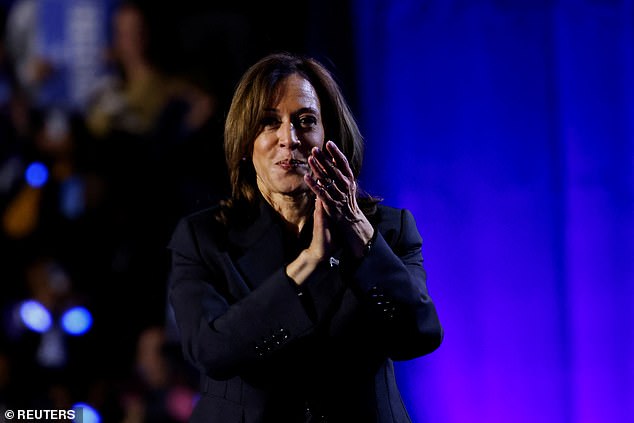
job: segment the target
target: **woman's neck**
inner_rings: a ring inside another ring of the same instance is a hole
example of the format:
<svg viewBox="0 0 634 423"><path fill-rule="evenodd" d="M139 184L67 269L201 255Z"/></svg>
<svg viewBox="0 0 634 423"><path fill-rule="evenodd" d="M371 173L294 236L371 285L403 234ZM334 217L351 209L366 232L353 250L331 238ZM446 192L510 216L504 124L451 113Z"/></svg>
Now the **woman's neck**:
<svg viewBox="0 0 634 423"><path fill-rule="evenodd" d="M265 199L282 218L286 223L289 230L298 235L312 212L314 199L306 191L295 195L274 193L263 193L262 194Z"/></svg>

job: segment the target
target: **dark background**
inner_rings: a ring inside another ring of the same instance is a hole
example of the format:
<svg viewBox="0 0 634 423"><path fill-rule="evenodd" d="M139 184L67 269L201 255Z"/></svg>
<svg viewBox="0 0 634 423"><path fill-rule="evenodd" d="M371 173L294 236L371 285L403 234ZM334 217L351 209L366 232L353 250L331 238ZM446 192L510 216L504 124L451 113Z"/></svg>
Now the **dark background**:
<svg viewBox="0 0 634 423"><path fill-rule="evenodd" d="M58 141L49 133L51 117L57 109L54 105L38 105L19 82L8 39L0 56L3 83L10 89L0 100L2 169L18 169L16 176L5 172L1 202L4 226L0 241L3 250L0 295L3 329L0 338L0 407L66 409L79 402L88 403L101 414L103 421L181 421L195 400L198 383L196 372L183 361L166 299L169 258L166 246L178 218L216 203L229 194L222 148L222 127L232 92L242 72L267 53L282 51L309 54L323 61L336 75L353 105L355 101L354 64L349 5L339 2L210 2L196 1L163 2L149 1L108 2L108 47L115 50L113 17L122 6L132 4L145 21L143 59L162 82L145 89L148 98L173 83L150 126L138 131L123 117L112 118L107 131L93 129L89 119L103 104L62 111L68 133ZM53 327L42 334L27 329L19 315L20 305L32 298L44 305L52 315ZM88 308L94 320L88 333L78 337L61 333L58 324L64 311L77 304ZM109 71L120 85L109 94L133 92L136 83L109 50ZM50 175L44 186L30 187L23 173L32 162L44 163ZM211 104L197 124L187 126L187 116L203 99ZM7 17L19 1L3 1L2 6L3 35L8 33ZM69 189L80 186L80 197L68 196ZM68 202L78 207L73 213L63 208ZM131 108L123 114L134 115Z"/></svg>

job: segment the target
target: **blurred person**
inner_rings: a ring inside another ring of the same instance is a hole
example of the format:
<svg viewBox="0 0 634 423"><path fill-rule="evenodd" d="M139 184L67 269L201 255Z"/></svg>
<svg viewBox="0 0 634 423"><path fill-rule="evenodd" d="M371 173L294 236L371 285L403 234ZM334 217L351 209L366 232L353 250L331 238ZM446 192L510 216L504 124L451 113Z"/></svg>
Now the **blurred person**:
<svg viewBox="0 0 634 423"><path fill-rule="evenodd" d="M117 5L112 14L112 48L111 57L114 70L95 94L85 116L86 126L93 139L97 158L95 164L105 181L105 202L107 237L110 257L108 284L98 288L103 315L107 315L109 304L116 302L120 312L111 317L105 338L121 336L132 340L146 326L157 323L164 318L165 290L155 290L156 285L165 286L168 272L168 254L165 247L181 204L178 194L180 175L176 173L179 157L177 153L186 133L196 130L213 110L213 103L196 91L187 98L187 104L196 104L196 112L190 114L173 112L176 102L185 96L172 75L167 75L154 52L157 23L154 7L159 5L130 1L124 1ZM111 366L117 372L118 363L131 360L134 353L132 346L112 352L116 359ZM144 314L137 312L141 304L145 306Z"/></svg>
<svg viewBox="0 0 634 423"><path fill-rule="evenodd" d="M194 392L184 374L179 373L180 367L175 364L167 346L165 331L162 326L150 326L140 333L137 340L133 385L124 392L122 400L124 411L123 423L175 423L187 421L194 402Z"/></svg>
<svg viewBox="0 0 634 423"><path fill-rule="evenodd" d="M26 93L30 103L35 103L39 86L52 73L53 65L38 54L37 47L37 38L38 0L16 0L9 8L6 27L6 50L13 64L19 86Z"/></svg>
<svg viewBox="0 0 634 423"><path fill-rule="evenodd" d="M168 216L169 232L173 227L175 222L185 213L204 208L216 203L229 194L230 189L222 142L221 106L219 97L215 90L200 80L184 75L178 77L177 93L161 117L157 133L157 142L152 150L159 170L155 173L160 179L157 195L167 195L172 199L171 204L163 208L163 213Z"/></svg>
<svg viewBox="0 0 634 423"><path fill-rule="evenodd" d="M95 136L104 137L115 131L144 136L153 130L161 113L167 105L173 90L170 80L152 60L148 52L151 40L150 32L144 10L133 2L126 1L117 6L112 18L112 60L116 71L101 81L101 85L93 94L87 112L87 125Z"/></svg>
<svg viewBox="0 0 634 423"><path fill-rule="evenodd" d="M20 94L19 85L11 58L6 48L6 11L0 4L0 204L4 204L5 196L12 190L21 168L20 157L24 151L19 138L25 133L26 126L24 121L28 111L23 98Z"/></svg>
<svg viewBox="0 0 634 423"><path fill-rule="evenodd" d="M334 78L325 67L314 59L282 53L266 56L246 71L235 92L225 123L225 149L232 189L230 200L181 219L171 239L172 263L169 295L186 359L200 371L202 395L191 416L191 422L381 422L410 422L394 377L393 360L409 360L432 352L440 345L443 335L434 304L428 294L421 253L421 239L411 212L382 205L379 199L363 193L358 183L363 153L362 137L352 114Z"/></svg>
<svg viewBox="0 0 634 423"><path fill-rule="evenodd" d="M97 170L92 168L90 156L94 153L83 147L90 145L86 138L87 134L81 118L73 115L69 121L64 113L34 114L35 119L29 118L32 135L24 140L25 145L23 154L18 157L21 172L3 211L2 226L4 233L11 239L18 240L39 237L43 242L64 244L73 247L70 243L77 230L92 213L96 213L103 203L104 180ZM37 173L30 173L28 168L33 165L37 166Z"/></svg>

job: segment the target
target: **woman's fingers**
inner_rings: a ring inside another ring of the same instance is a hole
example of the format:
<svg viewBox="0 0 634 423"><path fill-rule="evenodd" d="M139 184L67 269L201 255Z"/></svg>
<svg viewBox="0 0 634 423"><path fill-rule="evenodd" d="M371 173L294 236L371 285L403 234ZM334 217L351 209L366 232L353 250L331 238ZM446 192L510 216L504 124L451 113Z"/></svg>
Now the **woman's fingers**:
<svg viewBox="0 0 634 423"><path fill-rule="evenodd" d="M358 207L356 203L356 186L353 175L346 158L333 142L329 141L325 144L328 151L323 151L316 147L312 149L308 162L311 169L311 175L306 175L306 182L318 199L322 201L326 214L336 222L349 221L355 221Z"/></svg>
<svg viewBox="0 0 634 423"><path fill-rule="evenodd" d="M313 216L314 220L313 229L313 236L309 249L313 250L315 255L321 259L327 256L331 253L333 240L328 218L326 216L325 211L325 207L321 200L317 199L315 203L315 208Z"/></svg>
<svg viewBox="0 0 634 423"><path fill-rule="evenodd" d="M335 183L338 193L347 198L347 193L354 193L354 178L347 161L344 155L338 149L335 144L329 141L326 146L332 145L333 151L335 156L320 149L316 147L312 149L311 155L309 159L309 163L317 180L322 181L325 185L329 185L330 180ZM336 198L337 193L333 193Z"/></svg>
<svg viewBox="0 0 634 423"><path fill-rule="evenodd" d="M311 155L308 159L308 163L311 169L313 177L317 180L319 180L328 179L329 177L319 162L317 158L313 155Z"/></svg>
<svg viewBox="0 0 634 423"><path fill-rule="evenodd" d="M303 177L308 186L322 203L325 210L328 215L331 215L330 205L334 204L335 201L328 190L327 190L325 185L319 182L319 180L307 174Z"/></svg>
<svg viewBox="0 0 634 423"><path fill-rule="evenodd" d="M309 156L308 162L312 172L312 176L318 185L327 191L334 200L345 195L341 188L342 184L337 176L334 178L325 171L314 156Z"/></svg>
<svg viewBox="0 0 634 423"><path fill-rule="evenodd" d="M344 154L339 149L333 141L328 141L326 144L326 149L333 159L335 165L338 170L344 175L349 178L353 178L354 177L348 161Z"/></svg>
<svg viewBox="0 0 634 423"><path fill-rule="evenodd" d="M313 216L314 220L313 233L313 241L320 241L322 236L324 218L323 217L323 204L318 198L315 202L315 207Z"/></svg>
<svg viewBox="0 0 634 423"><path fill-rule="evenodd" d="M326 143L327 152L316 147L312 151L312 156L316 160L317 166L320 168L321 174L326 175L338 183L340 182L347 186L349 182L353 180L354 177L350 168L347 160L343 154L331 140Z"/></svg>
<svg viewBox="0 0 634 423"><path fill-rule="evenodd" d="M338 178L341 174L340 172L338 173L334 162L332 157L327 157L323 150L316 147L312 151L312 156L315 160L317 165L320 169L323 174L331 178Z"/></svg>

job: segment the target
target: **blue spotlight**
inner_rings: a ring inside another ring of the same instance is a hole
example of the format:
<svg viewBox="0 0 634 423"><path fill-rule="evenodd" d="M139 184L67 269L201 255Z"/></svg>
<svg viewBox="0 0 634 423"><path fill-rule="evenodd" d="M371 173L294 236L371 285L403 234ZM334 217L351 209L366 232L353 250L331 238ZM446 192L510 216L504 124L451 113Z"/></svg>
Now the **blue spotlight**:
<svg viewBox="0 0 634 423"><path fill-rule="evenodd" d="M79 307L74 307L66 311L63 315L61 321L63 330L72 335L82 335L88 331L92 324L92 317L90 312L86 308L78 306Z"/></svg>
<svg viewBox="0 0 634 423"><path fill-rule="evenodd" d="M41 333L46 332L51 327L52 321L50 313L43 305L36 301L32 300L27 300L22 303L19 311L21 319L25 326L34 331Z"/></svg>
<svg viewBox="0 0 634 423"><path fill-rule="evenodd" d="M81 423L100 423L101 418L98 412L92 407L85 403L76 403L72 408L75 412L75 417L73 421Z"/></svg>
<svg viewBox="0 0 634 423"><path fill-rule="evenodd" d="M25 172L25 177L28 184L34 188L38 188L42 186L47 182L48 178L48 171L47 167L43 164L39 162L32 162L27 168Z"/></svg>

